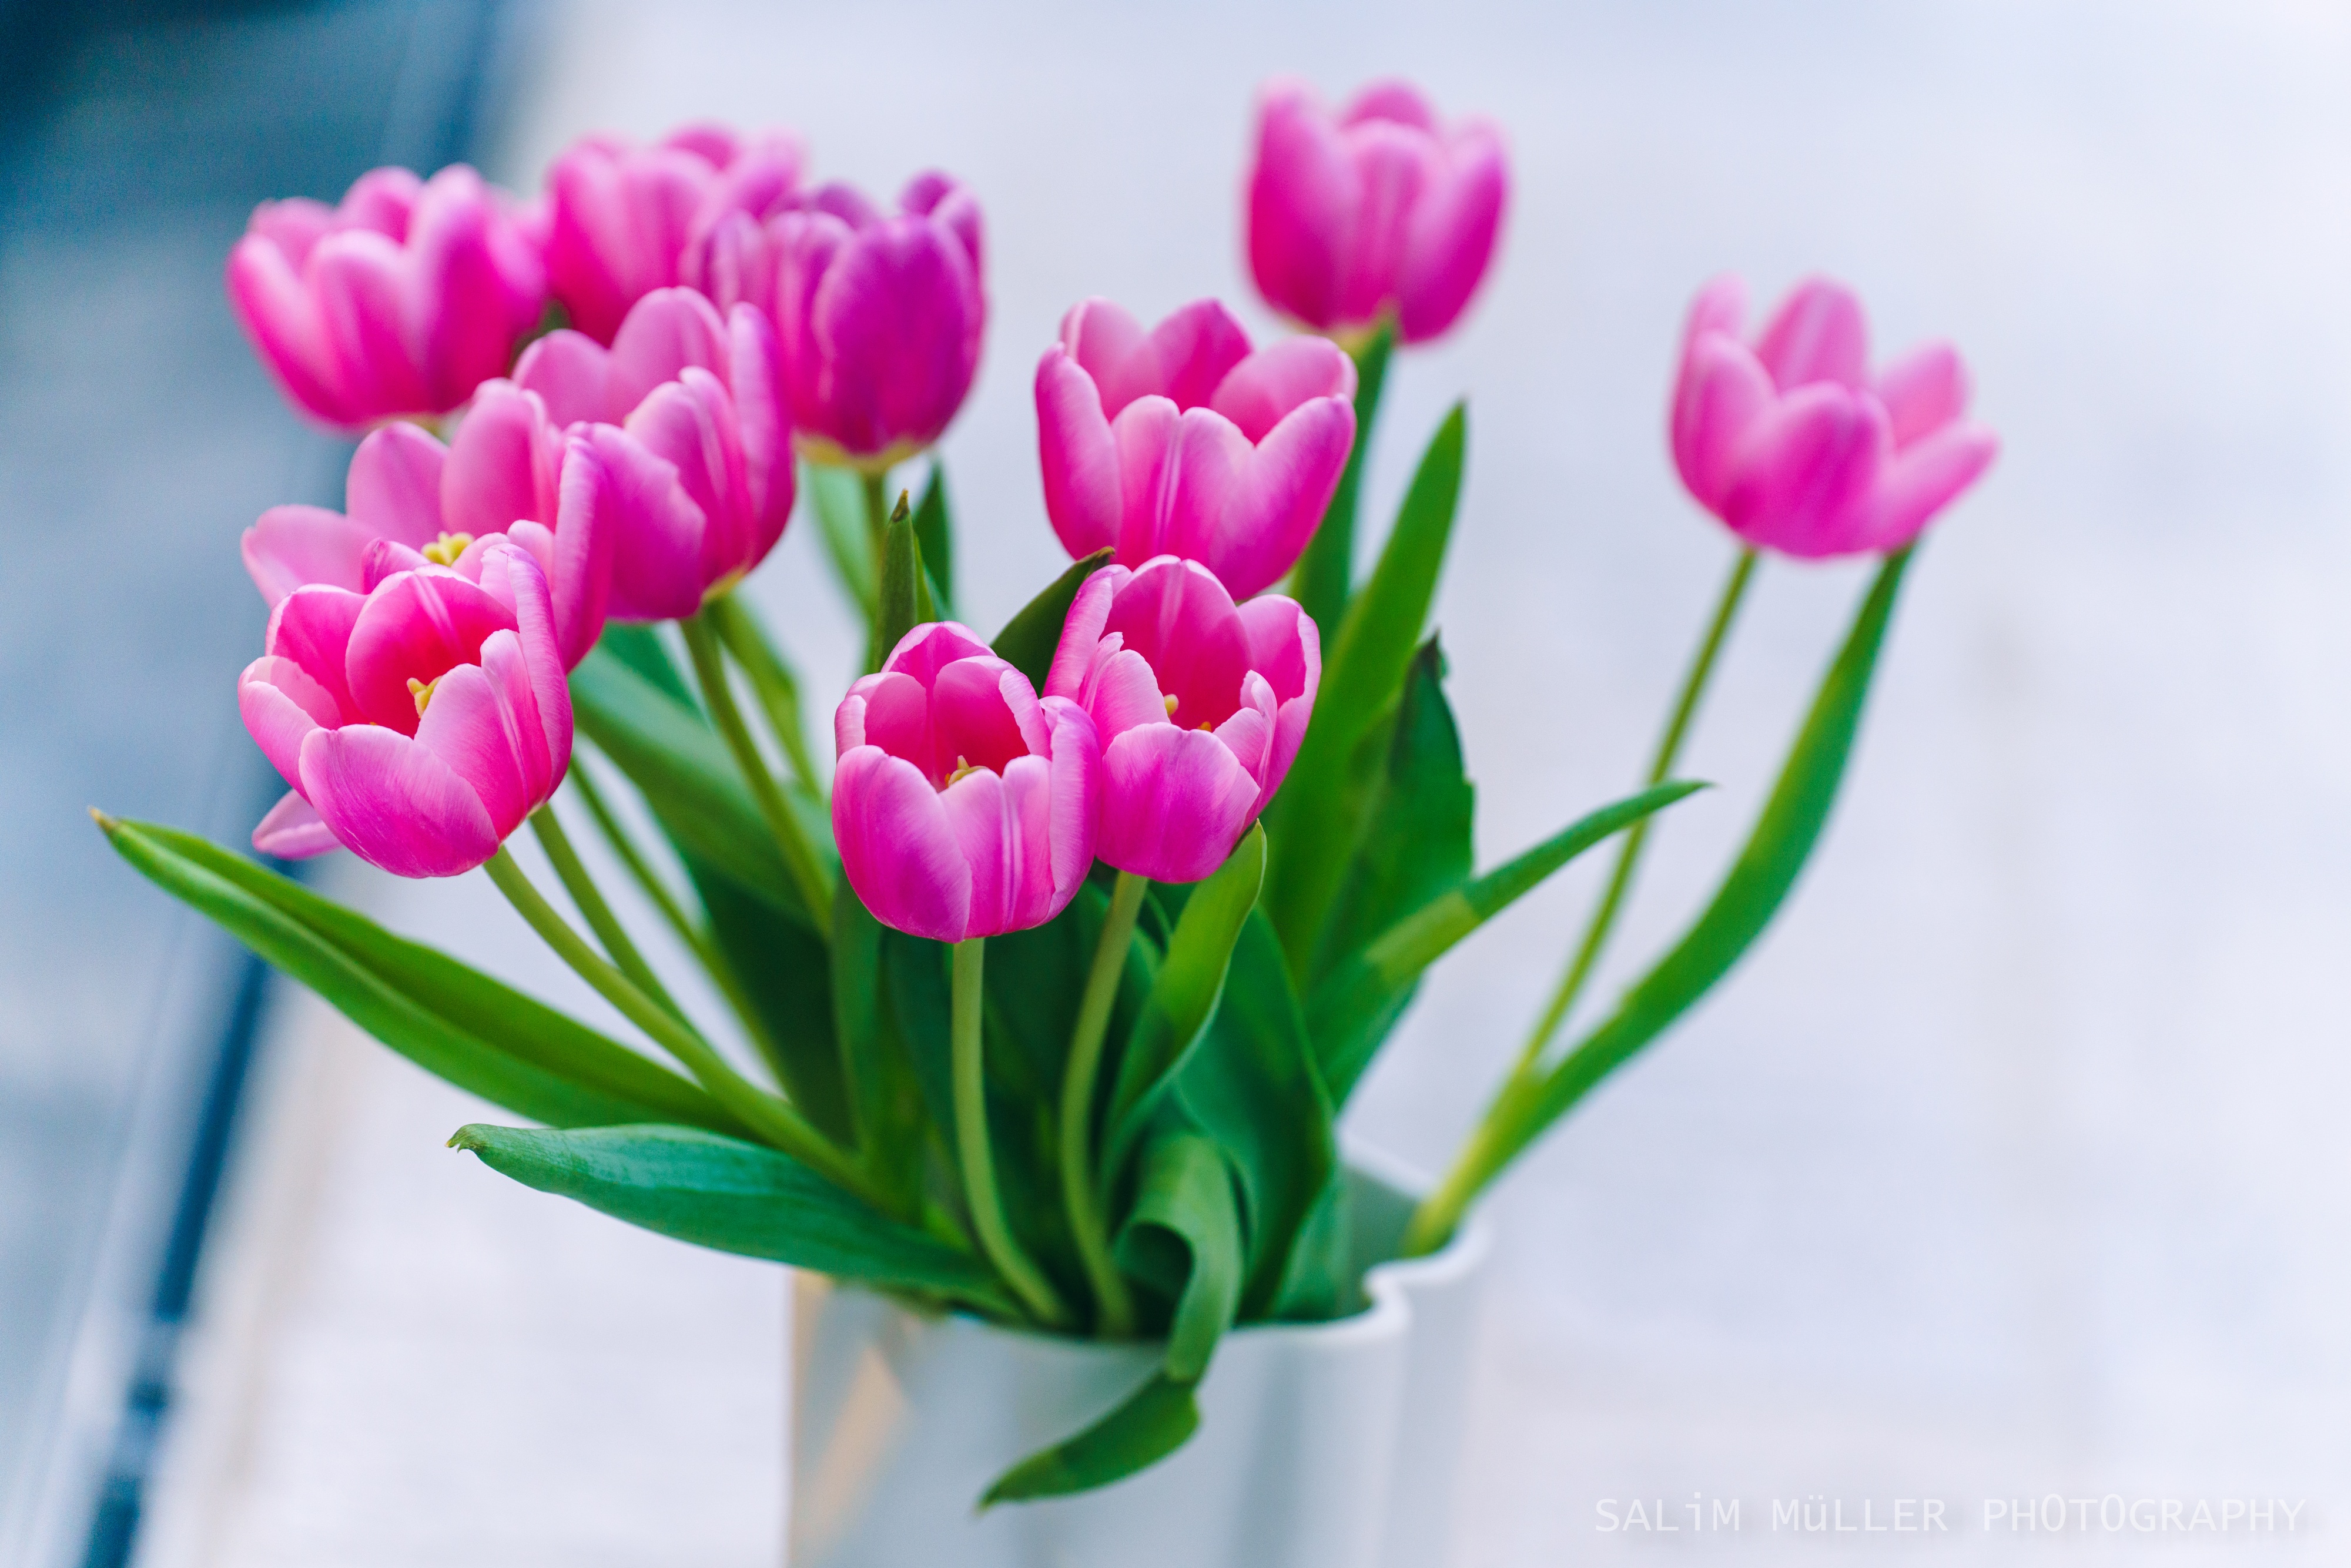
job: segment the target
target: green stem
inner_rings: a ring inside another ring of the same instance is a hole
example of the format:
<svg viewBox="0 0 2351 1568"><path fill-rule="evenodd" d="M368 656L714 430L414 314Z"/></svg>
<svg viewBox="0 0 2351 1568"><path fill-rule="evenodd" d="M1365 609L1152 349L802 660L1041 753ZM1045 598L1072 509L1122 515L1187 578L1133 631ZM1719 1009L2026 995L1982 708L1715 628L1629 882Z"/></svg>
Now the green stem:
<svg viewBox="0 0 2351 1568"><path fill-rule="evenodd" d="M887 472L869 472L861 474L869 549L873 565L875 593L870 613L867 655L864 667L869 671L877 670L891 650L880 644L883 614L882 607L886 540L891 511Z"/></svg>
<svg viewBox="0 0 2351 1568"><path fill-rule="evenodd" d="M733 966L708 934L692 919L611 809L576 754L569 776L607 843L681 941L701 964L764 1059L780 1075L781 1053L764 1020L752 1005Z"/></svg>
<svg viewBox="0 0 2351 1568"><path fill-rule="evenodd" d="M709 606L724 645L749 678L773 733L785 752L799 779L812 790L821 788L804 732L797 678L751 606L730 591Z"/></svg>
<svg viewBox="0 0 2351 1568"><path fill-rule="evenodd" d="M1118 873L1077 1017L1062 1084L1060 1134L1061 1175L1065 1204L1080 1255L1101 1308L1100 1331L1104 1337L1125 1338L1134 1333L1135 1318L1132 1297L1113 1259L1104 1225L1094 1197L1092 1132L1095 1091L1105 1034L1129 952L1131 939L1148 879L1129 872Z"/></svg>
<svg viewBox="0 0 2351 1568"><path fill-rule="evenodd" d="M1588 925L1584 937L1556 991L1524 1047L1516 1076L1531 1075L1567 1017L1597 963L1627 894L1652 821L1645 818L1627 832L1619 850L1610 879ZM1656 751L1645 785L1651 788L1664 781L1673 768L1759 559L1752 547L1740 548Z"/></svg>
<svg viewBox="0 0 2351 1568"><path fill-rule="evenodd" d="M608 955L632 984L674 1015L683 1019L683 1011L653 970L590 877L556 815L550 800L530 813L531 827L566 891Z"/></svg>
<svg viewBox="0 0 2351 1568"><path fill-rule="evenodd" d="M728 746L780 851L808 913L810 928L829 944L832 889L806 831L761 755L736 702L728 681L716 632L706 611L681 622L710 718Z"/></svg>
<svg viewBox="0 0 2351 1568"><path fill-rule="evenodd" d="M1032 1315L1051 1327L1064 1327L1071 1322L1066 1308L1008 1228L996 1186L987 1118L983 1049L984 937L953 945L951 1009L952 1089L958 1158L972 1221L986 1254Z"/></svg>
<svg viewBox="0 0 2351 1568"><path fill-rule="evenodd" d="M796 1158L852 1193L871 1198L861 1171L787 1101L763 1091L740 1074L690 1026L663 1009L586 943L537 890L503 844L486 865L491 879L526 921L574 971L684 1066L713 1097L773 1146Z"/></svg>

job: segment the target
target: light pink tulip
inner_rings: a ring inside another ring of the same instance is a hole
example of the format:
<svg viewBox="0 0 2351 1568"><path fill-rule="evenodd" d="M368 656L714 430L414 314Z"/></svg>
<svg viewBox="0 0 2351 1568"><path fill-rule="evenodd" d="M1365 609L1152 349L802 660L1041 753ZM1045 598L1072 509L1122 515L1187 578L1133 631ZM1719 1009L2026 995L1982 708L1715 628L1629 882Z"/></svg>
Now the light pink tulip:
<svg viewBox="0 0 2351 1568"><path fill-rule="evenodd" d="M1297 603L1279 595L1262 595L1238 606L1216 577L1196 563L1163 556L1135 570L1111 565L1089 577L1075 598L1049 674L1046 701L1066 698L1082 705L1102 742L1102 808L1097 856L1120 870L1174 883L1199 881L1220 866L1279 789L1296 755L1311 716L1322 671L1318 628Z"/></svg>
<svg viewBox="0 0 2351 1568"><path fill-rule="evenodd" d="M266 853L315 853L338 842L380 868L405 876L452 876L483 863L560 782L571 754L572 714L546 579L529 552L496 538L478 541L455 564L393 572L365 593L318 583L295 590L273 610L263 654L239 678L239 707L249 731L295 792L266 817L254 841Z"/></svg>
<svg viewBox="0 0 2351 1568"><path fill-rule="evenodd" d="M745 214L721 218L687 279L723 304L747 298L768 308L778 333L795 440L812 461L879 472L932 444L942 434L967 394L977 367L985 321L980 210L973 196L943 173L916 176L901 194L899 213L885 214L852 188L833 183L792 198L789 209L759 225Z"/></svg>
<svg viewBox="0 0 2351 1568"><path fill-rule="evenodd" d="M1340 482L1354 438L1356 369L1347 355L1325 338L1298 337L1254 351L1240 324L1212 298L1184 306L1146 334L1130 315L1106 300L1088 299L1065 316L1060 340L1040 360L1035 386L1047 511L1058 536L1074 558L1113 545L1119 561L1134 568L1166 553L1205 564L1236 596L1247 598L1278 582L1302 553Z"/></svg>
<svg viewBox="0 0 2351 1568"><path fill-rule="evenodd" d="M405 169L381 168L360 177L338 208L299 199L262 204L230 256L226 279L232 306L264 361L295 405L328 425L355 431L388 417L440 414L465 403L480 383L507 371L517 342L538 322L547 295L545 267L508 200L465 165L452 165L423 183Z"/></svg>
<svg viewBox="0 0 2351 1568"><path fill-rule="evenodd" d="M621 520L607 468L586 431L567 437L549 422L538 398L496 379L483 385L451 446L406 422L385 426L362 440L348 471L345 514L308 506L274 507L242 536L242 553L249 572L273 610L301 587L315 584L362 594L392 571L451 563L494 537L528 549L549 581L558 647L566 668L574 667L593 645L606 619Z"/></svg>
<svg viewBox="0 0 2351 1568"><path fill-rule="evenodd" d="M1998 452L1998 438L1987 427L1963 419L1970 386L1965 367L1949 343L1930 342L1870 376L1865 319L1858 299L1843 285L1817 277L1798 285L1751 346L1738 337L1747 307L1743 281L1726 275L1701 290L1689 315L1671 415L1671 443L1677 469L1693 496L1748 543L1804 559L1893 550L1907 544L1983 472Z"/></svg>
<svg viewBox="0 0 2351 1568"><path fill-rule="evenodd" d="M848 882L875 918L903 932L948 943L1043 925L1064 909L1093 862L1102 764L1092 721L1076 704L1056 696L1039 700L1029 680L959 623L917 625L900 642L880 672L855 682L836 712L837 766L832 794L832 825Z"/></svg>
<svg viewBox="0 0 2351 1568"><path fill-rule="evenodd" d="M756 222L780 209L798 189L805 158L799 139L789 131L773 131L745 141L720 125L684 127L647 149L605 134L581 138L559 156L551 169L548 262L554 295L567 307L574 328L601 343L611 343L632 307L646 294L687 281L691 256L706 246L714 225L729 214L745 214Z"/></svg>
<svg viewBox="0 0 2351 1568"><path fill-rule="evenodd" d="M709 593L722 591L758 565L779 540L794 505L795 479L773 329L763 310L737 302L724 319L699 292L679 287L654 290L633 305L608 350L578 332L559 330L532 344L516 369L517 385L544 401L551 419L589 435L613 477L618 521L611 615L621 620L670 619L694 614Z"/></svg>
<svg viewBox="0 0 2351 1568"><path fill-rule="evenodd" d="M1440 336L1456 322L1488 269L1499 234L1509 178L1499 130L1479 119L1441 126L1430 103L1410 84L1391 80L1370 85L1334 120L1303 83L1284 79L1270 83L1260 97L1257 156L1249 191L1249 256L1258 286L1270 304L1312 329L1351 339L1366 334L1384 313L1395 312L1400 340L1411 344Z"/></svg>

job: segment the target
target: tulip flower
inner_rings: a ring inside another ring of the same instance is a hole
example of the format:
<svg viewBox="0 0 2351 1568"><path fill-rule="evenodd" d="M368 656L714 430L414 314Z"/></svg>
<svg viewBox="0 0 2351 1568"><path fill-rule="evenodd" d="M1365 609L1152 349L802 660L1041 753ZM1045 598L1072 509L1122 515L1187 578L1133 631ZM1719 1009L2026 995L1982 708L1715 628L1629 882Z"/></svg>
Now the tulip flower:
<svg viewBox="0 0 2351 1568"><path fill-rule="evenodd" d="M441 414L464 404L481 382L507 371L517 342L540 319L546 297L545 266L507 200L464 165L452 165L425 182L402 168L377 169L360 177L337 208L301 199L262 204L230 256L226 280L232 308L288 400L324 424L352 432L392 416Z"/></svg>
<svg viewBox="0 0 2351 1568"><path fill-rule="evenodd" d="M242 535L242 551L248 571L274 611L300 588L316 585L362 594L393 571L453 563L494 536L528 549L550 584L558 650L567 670L592 648L606 619L618 524L608 472L585 432L567 437L549 423L538 399L500 379L485 384L450 446L406 422L388 425L362 440L347 474L347 514L308 506L273 507Z"/></svg>
<svg viewBox="0 0 2351 1568"><path fill-rule="evenodd" d="M832 821L844 873L860 898L879 921L912 935L951 943L1024 929L1048 922L1065 907L1093 862L1101 763L1093 723L1076 703L1057 696L1039 700L1029 680L960 623L940 622L915 626L896 646L880 672L856 681L837 710Z"/></svg>
<svg viewBox="0 0 2351 1568"><path fill-rule="evenodd" d="M746 215L725 218L716 226L693 282L723 304L745 298L768 308L780 341L791 421L801 453L812 461L878 473L934 444L958 410L976 373L985 318L980 210L975 199L948 177L935 172L917 176L902 193L898 214L885 214L848 185L831 184L807 193L761 225Z"/></svg>
<svg viewBox="0 0 2351 1568"><path fill-rule="evenodd" d="M1822 277L1800 284L1750 346L1739 338L1746 304L1742 280L1726 275L1703 289L1690 311L1671 415L1671 442L1677 467L1693 496L1748 543L1804 559L1893 550L1905 546L1980 475L1997 453L1997 436L1964 417L1970 387L1965 367L1949 343L1930 342L1870 376L1865 320L1859 301L1847 287Z"/></svg>
<svg viewBox="0 0 2351 1568"><path fill-rule="evenodd" d="M646 294L686 281L690 255L706 245L714 226L728 214L747 214L755 222L775 211L797 191L805 159L798 136L780 130L744 141L722 126L683 127L650 148L637 148L618 138L598 134L577 141L558 157L549 173L551 206L547 256L552 290L569 313L573 327L600 343L611 344L632 306Z"/></svg>
<svg viewBox="0 0 2351 1568"><path fill-rule="evenodd" d="M295 792L256 831L256 847L270 852L317 852L331 839L381 869L404 876L453 876L483 863L560 782L569 761L573 718L546 578L530 552L497 538L477 541L452 565L393 572L365 593L316 583L295 590L273 610L263 654L239 678L239 708L249 731Z"/></svg>
<svg viewBox="0 0 2351 1568"><path fill-rule="evenodd" d="M608 350L578 331L558 330L532 344L516 369L518 388L542 401L551 420L587 432L614 481L616 540L610 615L629 622L687 617L756 567L778 543L792 510L796 485L780 397L776 336L763 310L738 302L724 319L702 295L683 287L655 290L632 307Z"/></svg>
<svg viewBox="0 0 2351 1568"><path fill-rule="evenodd" d="M1045 701L1068 700L1083 706L1102 741L1102 807L1097 856L1113 867L1157 881L1189 883L1215 873L1270 802L1295 758L1311 714L1321 673L1320 631L1296 602L1278 595L1263 595L1237 606L1218 579L1196 562L1163 556L1133 571L1117 564L1101 569L1080 586L1050 671Z"/></svg>
<svg viewBox="0 0 2351 1568"><path fill-rule="evenodd" d="M1369 86L1334 120L1302 82L1278 79L1260 95L1257 157L1248 193L1249 257L1259 290L1272 306L1311 329L1350 340L1365 336L1383 316L1393 312L1401 341L1413 344L1440 336L1457 321L1489 267L1500 225L1509 179L1499 130L1479 119L1442 127L1427 99L1407 83L1388 80Z"/></svg>
<svg viewBox="0 0 2351 1568"><path fill-rule="evenodd" d="M1105 300L1090 299L1072 308L1039 364L1035 386L1047 510L1058 535L1073 558L1114 545L1119 561L1133 568L1167 553L1201 562L1244 599L1270 586L1290 569L1310 541L1343 473L1355 434L1355 365L1336 345L1322 338L1295 338L1254 351L1240 324L1214 299L1187 304L1146 334L1129 314Z"/></svg>

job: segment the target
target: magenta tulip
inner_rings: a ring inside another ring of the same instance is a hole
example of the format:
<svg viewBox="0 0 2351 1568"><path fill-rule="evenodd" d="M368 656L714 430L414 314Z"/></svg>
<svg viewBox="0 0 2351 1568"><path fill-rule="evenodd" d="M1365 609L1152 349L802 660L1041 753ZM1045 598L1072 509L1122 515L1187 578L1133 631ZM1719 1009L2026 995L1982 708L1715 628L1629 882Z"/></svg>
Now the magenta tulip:
<svg viewBox="0 0 2351 1568"><path fill-rule="evenodd" d="M1075 598L1049 674L1046 700L1068 699L1082 705L1102 743L1102 808L1097 856L1119 870L1173 883L1198 881L1217 870L1273 797L1294 759L1311 716L1322 669L1318 628L1296 602L1270 594L1237 605L1216 577L1197 563L1163 556L1135 570L1111 565L1089 577Z"/></svg>
<svg viewBox="0 0 2351 1568"><path fill-rule="evenodd" d="M281 506L266 512L242 537L243 559L273 610L301 587L316 585L362 594L392 571L450 564L494 537L528 549L549 582L558 649L567 670L591 649L606 620L620 522L606 467L584 431L568 438L549 423L537 398L499 379L485 384L450 446L409 423L390 424L362 440L346 477L346 514L309 506Z"/></svg>
<svg viewBox="0 0 2351 1568"><path fill-rule="evenodd" d="M1057 696L1039 700L1029 680L959 623L918 625L901 641L879 673L856 681L837 710L832 821L845 876L877 920L908 934L949 943L1024 929L1048 922L1066 906L1093 862L1102 762L1093 724L1079 705Z"/></svg>
<svg viewBox="0 0 2351 1568"><path fill-rule="evenodd" d="M337 208L301 199L262 204L230 256L226 279L232 306L264 361L295 405L327 425L352 431L397 415L437 415L464 404L479 384L507 371L517 342L538 322L546 298L545 267L508 200L464 165L452 165L423 183L405 169L381 168L360 177Z"/></svg>
<svg viewBox="0 0 2351 1568"><path fill-rule="evenodd" d="M1816 277L1799 284L1751 346L1738 336L1746 310L1742 280L1728 275L1708 285L1691 307L1671 416L1671 444L1680 476L1695 497L1748 543L1803 559L1895 550L1907 544L1990 465L1999 446L1992 431L1964 419L1970 389L1965 366L1949 343L1929 342L1870 377L1865 315L1855 295L1840 284Z"/></svg>
<svg viewBox="0 0 2351 1568"><path fill-rule="evenodd" d="M716 225L729 214L746 214L755 222L778 210L797 192L805 157L797 135L775 131L745 141L722 126L683 127L650 148L637 148L619 138L599 135L580 139L559 156L551 169L548 263L553 294L567 307L573 327L601 343L611 343L632 306L649 293L687 281L691 256L705 246Z"/></svg>
<svg viewBox="0 0 2351 1568"><path fill-rule="evenodd" d="M239 678L239 707L250 733L295 791L256 831L256 847L271 853L310 853L340 842L375 866L405 876L452 876L483 863L560 782L571 754L572 714L546 578L528 551L495 537L463 553L456 564L393 572L365 593L317 583L294 590L272 612L264 653Z"/></svg>
<svg viewBox="0 0 2351 1568"><path fill-rule="evenodd" d="M586 425L614 481L617 517L611 615L623 621L685 617L753 570L778 543L792 511L795 480L774 332L764 311L737 302L725 319L698 292L681 287L655 290L632 307L608 350L580 333L557 330L533 344L516 369L517 384L543 399L551 418L578 431Z"/></svg>
<svg viewBox="0 0 2351 1568"><path fill-rule="evenodd" d="M945 175L928 172L909 182L895 214L885 214L851 187L834 183L794 198L790 207L760 225L747 214L724 218L715 229L692 282L723 303L747 299L768 308L779 337L792 424L801 451L813 461L880 472L936 441L959 408L975 375L985 321L980 211L975 198Z"/></svg>
<svg viewBox="0 0 2351 1568"><path fill-rule="evenodd" d="M1309 542L1343 475L1355 434L1353 362L1327 339L1298 337L1254 351L1240 324L1214 299L1187 304L1146 334L1130 315L1104 299L1090 299L1072 308L1038 366L1035 387L1047 510L1058 536L1074 558L1115 546L1119 561L1133 568L1168 553L1202 563L1244 599L1274 584L1290 570Z"/></svg>
<svg viewBox="0 0 2351 1568"><path fill-rule="evenodd" d="M1406 82L1386 81L1369 86L1334 120L1302 82L1277 79L1260 96L1257 158L1248 194L1249 256L1258 286L1269 303L1310 328L1350 340L1365 336L1382 317L1393 312L1401 341L1413 344L1442 335L1457 321L1488 269L1499 234L1509 178L1499 130L1479 119L1441 127L1428 100Z"/></svg>

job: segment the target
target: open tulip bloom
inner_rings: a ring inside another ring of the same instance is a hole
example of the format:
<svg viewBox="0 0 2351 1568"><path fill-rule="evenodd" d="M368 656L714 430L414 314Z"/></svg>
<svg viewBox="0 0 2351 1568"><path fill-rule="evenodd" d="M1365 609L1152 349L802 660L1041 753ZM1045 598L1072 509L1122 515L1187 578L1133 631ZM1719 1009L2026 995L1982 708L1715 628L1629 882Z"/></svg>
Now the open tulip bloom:
<svg viewBox="0 0 2351 1568"><path fill-rule="evenodd" d="M297 404L340 423L464 404L448 440L393 423L359 446L343 510L273 508L243 541L270 614L261 653L235 684L246 724L290 790L254 839L285 858L343 848L398 876L486 872L532 927L628 1021L626 1040L530 999L454 956L393 936L245 856L161 826L99 819L122 855L413 1060L533 1125L467 1125L452 1140L510 1177L687 1240L816 1270L923 1309L1156 1347L1157 1369L1107 1416L1004 1474L989 1503L1091 1489L1149 1465L1186 1440L1221 1336L1249 1324L1338 1320L1364 1308L1335 1123L1434 961L1581 853L1608 843L1613 866L1515 1065L1398 1244L1407 1256L1446 1247L1471 1202L1565 1113L1712 989L1772 919L1825 826L1917 536L1991 461L1956 352L1936 345L1871 373L1859 304L1837 285L1806 283L1750 343L1735 284L1710 286L1692 312L1667 434L1690 493L1737 536L1731 569L1637 790L1481 873L1473 861L1473 796L1428 615L1457 512L1468 421L1458 404L1430 439L1369 576L1351 565L1356 478L1393 329L1345 351L1320 337L1255 346L1219 305L1191 304L1149 330L1099 299L1071 310L1035 378L1045 513L1076 561L986 638L957 602L955 529L936 466L920 506L881 507L887 465L935 440L968 389L981 323L978 209L966 191L926 177L887 215L838 187L799 188L798 144L697 128L643 152L599 141L564 154L544 254L500 272L502 209L465 179L371 176L340 209L256 218L231 284ZM1414 339L1448 327L1487 263L1502 179L1491 133L1441 131L1414 93L1378 88L1334 125L1293 89L1269 94L1251 212L1260 280L1296 317L1330 330L1377 318ZM1760 556L1882 556L1740 852L1680 936L1613 1003L1578 1008L1626 900L1653 815L1699 788L1671 777ZM816 767L796 674L736 586L768 556L792 506L794 441L807 456L852 465L873 506L868 527L818 513L870 632L868 666L833 712L833 767ZM555 800L589 823L710 984L680 1001L575 852ZM491 305L452 380L385 345L447 344L441 308L478 286ZM542 266L578 323L505 358ZM574 914L544 894L505 841L528 821Z"/></svg>

